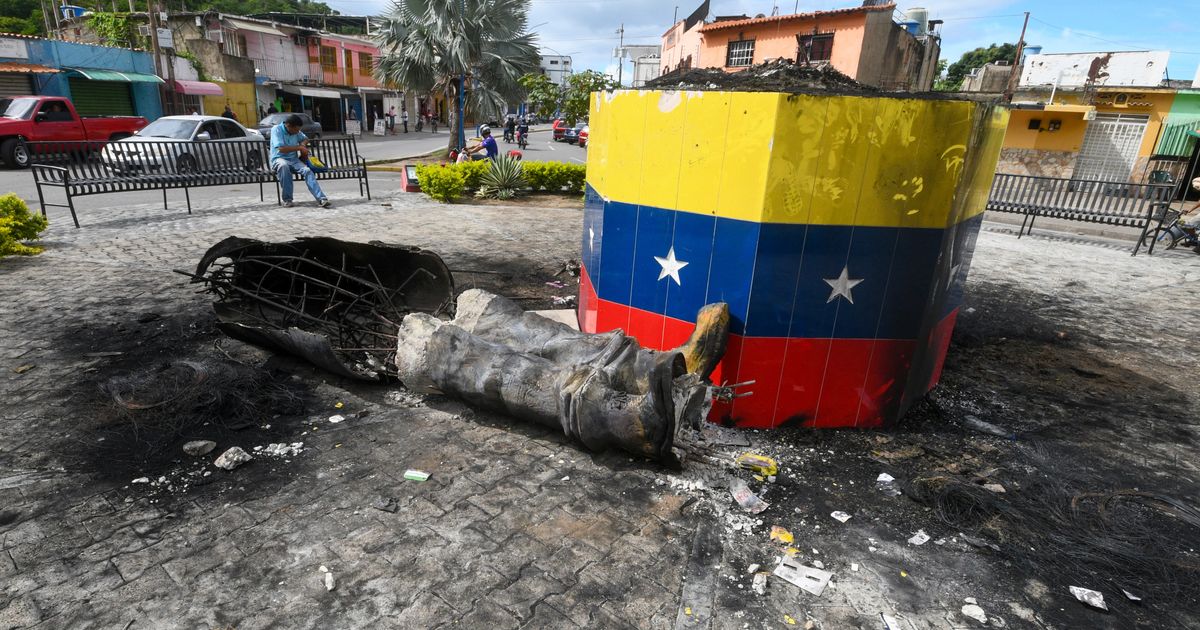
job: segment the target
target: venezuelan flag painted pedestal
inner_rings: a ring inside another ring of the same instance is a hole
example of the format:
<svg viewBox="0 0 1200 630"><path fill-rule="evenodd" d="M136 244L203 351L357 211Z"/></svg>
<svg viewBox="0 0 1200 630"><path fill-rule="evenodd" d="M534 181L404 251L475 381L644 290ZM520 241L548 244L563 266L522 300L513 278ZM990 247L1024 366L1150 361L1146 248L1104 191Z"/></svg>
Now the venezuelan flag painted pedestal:
<svg viewBox="0 0 1200 630"><path fill-rule="evenodd" d="M648 348L673 348L687 340L699 307L720 300L730 305L733 335L713 381L731 383L754 381L751 395L715 408L712 420L765 429L794 422L823 427L878 426L894 422L939 380L1008 116L1006 110L975 102L824 94L794 95L774 93L619 91L592 95L579 317L582 329L593 333L622 328Z"/></svg>

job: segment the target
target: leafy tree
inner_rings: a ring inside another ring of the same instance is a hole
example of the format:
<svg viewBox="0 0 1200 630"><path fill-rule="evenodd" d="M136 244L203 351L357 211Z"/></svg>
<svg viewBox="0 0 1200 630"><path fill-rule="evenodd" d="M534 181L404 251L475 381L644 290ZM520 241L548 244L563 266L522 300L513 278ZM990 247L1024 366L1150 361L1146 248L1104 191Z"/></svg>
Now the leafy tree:
<svg viewBox="0 0 1200 630"><path fill-rule="evenodd" d="M546 75L538 73L533 73L522 76L519 80L527 95L526 99L535 113L550 116L555 113L563 96L561 88L550 80Z"/></svg>
<svg viewBox="0 0 1200 630"><path fill-rule="evenodd" d="M590 104L590 96L592 92L612 90L620 87L616 80L599 72L589 70L571 75L567 78L567 85L565 90L561 109L562 115L570 124L587 117Z"/></svg>
<svg viewBox="0 0 1200 630"><path fill-rule="evenodd" d="M42 10L37 0L0 0L0 32L30 35L43 35L45 30Z"/></svg>
<svg viewBox="0 0 1200 630"><path fill-rule="evenodd" d="M527 32L529 0L397 0L377 34L381 55L375 70L376 77L384 83L402 86L417 92L446 93L450 103L457 101L460 75L467 76L465 99L468 115L477 119L499 116L510 102L520 102L525 96L519 78L537 69L539 59L533 35ZM450 127L457 130L457 112L452 109ZM454 149L458 139L452 132L448 148Z"/></svg>
<svg viewBox="0 0 1200 630"><path fill-rule="evenodd" d="M945 79L939 81L935 89L946 91L955 91L960 90L965 77L972 71L994 61L1005 60L1013 61L1017 47L1013 44L1007 43L1000 45L993 44L986 48L977 48L963 54L959 61L949 65Z"/></svg>

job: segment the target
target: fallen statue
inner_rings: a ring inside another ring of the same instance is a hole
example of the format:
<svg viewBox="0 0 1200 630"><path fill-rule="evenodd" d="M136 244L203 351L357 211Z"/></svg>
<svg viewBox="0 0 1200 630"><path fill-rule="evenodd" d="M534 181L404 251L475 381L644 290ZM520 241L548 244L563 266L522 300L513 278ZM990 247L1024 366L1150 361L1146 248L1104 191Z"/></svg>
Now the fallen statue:
<svg viewBox="0 0 1200 630"><path fill-rule="evenodd" d="M697 328L687 343L674 351L648 351L620 330L597 334L581 333L561 323L524 311L510 300L479 290L467 290L458 297L455 319L446 321L424 313L406 314L399 328L395 362L398 378L414 391L436 391L476 406L559 429L591 450L618 449L671 464L679 464L681 454L675 446L678 431L698 427L711 405L710 385L706 381L725 351L730 324L727 304L707 305L699 314Z"/></svg>

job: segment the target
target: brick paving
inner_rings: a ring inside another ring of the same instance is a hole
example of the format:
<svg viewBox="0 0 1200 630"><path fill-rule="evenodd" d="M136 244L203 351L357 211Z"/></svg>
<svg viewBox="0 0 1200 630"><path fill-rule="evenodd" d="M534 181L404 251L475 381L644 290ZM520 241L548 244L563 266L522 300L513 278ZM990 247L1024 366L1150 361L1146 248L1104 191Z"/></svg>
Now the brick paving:
<svg viewBox="0 0 1200 630"><path fill-rule="evenodd" d="M345 199L334 190L332 210L306 204L290 209L225 198L216 190L190 215L152 205L83 208L84 230L55 215L42 256L0 260L0 366L0 624L1 628L560 628L789 627L784 616L825 629L880 628L879 611L902 612L907 628L976 628L957 611L969 585L987 585L993 569L977 564L963 577L965 553L945 561L943 570L897 583L898 568L934 562L903 545L903 535L852 520L844 558L824 556L838 573L837 585L818 599L775 581L766 598L751 598L745 564L771 559L729 531L726 507L699 500L658 467L617 454L588 455L548 431L439 399L398 403L381 387L353 386L296 365L292 369L319 385L318 407L293 427L287 440L304 440L304 452L285 461L261 459L188 491L157 492L80 467L69 453L87 450L84 402L96 394L71 387L87 378L139 367L90 353L122 350L98 336L92 349L69 342L86 331L164 331L196 341L187 351L219 358L214 341L242 360L266 361L267 354L204 331L209 300L171 270L192 268L205 248L229 235L279 240L305 235L394 242L438 250L453 269L486 270L511 260L546 276L578 252L579 210L432 204L416 196L385 193L374 202ZM1041 628L1034 601L1018 592L985 603L995 626ZM334 400L370 414L335 426L324 423ZM402 479L405 468L427 469L433 476L423 484ZM369 507L379 495L396 499L395 514ZM716 531L717 555L696 555ZM459 273L460 289L479 281L480 274ZM151 311L163 319L139 325L134 318ZM333 574L337 587L326 591L322 566ZM866 552L868 537L880 537L878 554ZM985 233L980 246L1012 237ZM856 557L862 572L847 570ZM761 542L764 524L753 525ZM12 368L35 365L22 375Z"/></svg>

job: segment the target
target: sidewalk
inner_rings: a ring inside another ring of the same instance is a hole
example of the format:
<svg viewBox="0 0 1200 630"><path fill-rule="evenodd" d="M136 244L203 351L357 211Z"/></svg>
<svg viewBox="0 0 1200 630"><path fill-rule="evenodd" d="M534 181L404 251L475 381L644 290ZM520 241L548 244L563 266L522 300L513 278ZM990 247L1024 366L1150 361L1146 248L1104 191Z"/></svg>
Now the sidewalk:
<svg viewBox="0 0 1200 630"><path fill-rule="evenodd" d="M566 260L579 258L580 212L555 208L432 203L421 195L383 193L372 203L335 196L333 209L302 203L291 209L229 198L198 204L192 216L147 203L90 213L84 230L56 220L41 256L0 260L0 366L0 627L142 630L180 628L745 628L881 628L881 613L896 618L905 630L980 628L963 613L965 597L975 598L994 628L1179 628L1199 620L1190 604L1142 583L1127 586L1147 600L1135 608L1108 590L1109 614L1085 608L1060 583L1011 560L1030 546L1021 535L992 549L978 544L978 531L948 525L912 495L888 496L874 486L882 470L906 483L921 475L986 474L1009 486L1003 500L1014 502L1044 477L1120 471L1090 486L1176 493L1196 479L1194 354L1178 323L1200 317L1192 292L1200 278L1200 257L1178 253L1132 258L1123 248L1038 234L1018 240L1008 228L988 223L979 238L959 326L940 387L897 428L875 431L745 431L678 473L618 453L590 454L553 432L441 397L415 395L399 385L347 382L228 338L215 330L210 299L172 269L191 270L207 247L230 235L277 240L313 235L420 246L442 254L460 288L492 288L519 300L544 290ZM148 459L138 456L148 433L123 433L104 388L180 360L243 368L304 392L298 408L264 410L251 424L224 432L212 457L187 457L176 445ZM770 575L762 595L754 592L755 570L770 572L785 552L834 574L819 596ZM747 449L777 458L778 478L757 480L729 463ZM772 507L752 516L731 500L727 486L738 475ZM236 444L255 458L232 472L212 467L214 455ZM964 427L975 416L1011 429L1010 438L980 433ZM296 452L275 457L254 449L276 443L298 445ZM772 525L786 528L795 541L783 545L769 539ZM1155 434L1152 414L1170 419L1170 430ZM409 468L432 473L424 483L404 479ZM919 530L930 534L928 545L907 542ZM830 516L835 509L853 515L845 523Z"/></svg>

